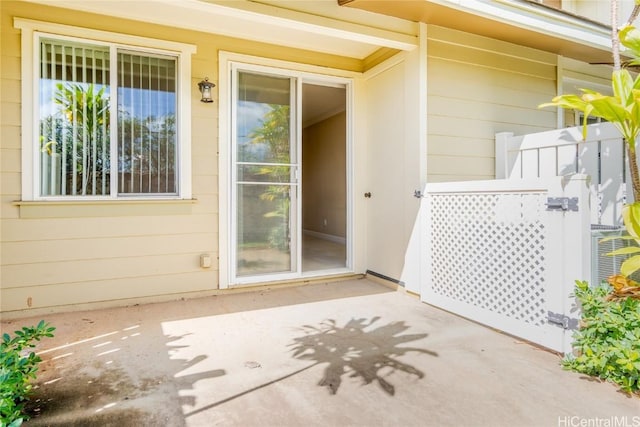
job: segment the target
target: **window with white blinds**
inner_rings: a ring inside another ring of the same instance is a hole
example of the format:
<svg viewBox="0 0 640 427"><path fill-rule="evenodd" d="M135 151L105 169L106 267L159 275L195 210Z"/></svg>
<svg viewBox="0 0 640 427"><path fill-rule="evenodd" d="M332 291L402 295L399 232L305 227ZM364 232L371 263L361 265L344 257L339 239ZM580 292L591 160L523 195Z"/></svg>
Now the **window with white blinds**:
<svg viewBox="0 0 640 427"><path fill-rule="evenodd" d="M118 124L117 128L118 150L118 192L132 194L146 193L151 194L175 194L177 190L175 177L176 165L176 59L160 56L151 56L128 52L117 52L118 66Z"/></svg>
<svg viewBox="0 0 640 427"><path fill-rule="evenodd" d="M40 196L127 196L178 195L177 86L178 57L120 49L116 46L41 38L39 44L40 67L39 76L39 166Z"/></svg>

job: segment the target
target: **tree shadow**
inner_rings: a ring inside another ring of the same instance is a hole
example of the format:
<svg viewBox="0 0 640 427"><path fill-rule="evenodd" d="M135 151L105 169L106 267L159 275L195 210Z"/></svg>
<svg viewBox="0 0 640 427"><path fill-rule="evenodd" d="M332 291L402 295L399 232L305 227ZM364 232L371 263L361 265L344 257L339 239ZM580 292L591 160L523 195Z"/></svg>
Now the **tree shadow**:
<svg viewBox="0 0 640 427"><path fill-rule="evenodd" d="M342 382L342 377L347 374L349 378L360 378L365 385L375 382L388 394L393 396L396 390L394 385L384 378L398 371L412 375L420 379L424 377L424 372L413 366L399 360L398 358L412 352L438 357L436 352L416 347L405 347L401 344L422 339L429 335L425 333L401 335L410 327L403 321L391 322L385 325L368 329L381 318L377 316L369 320L362 318L349 320L343 327L339 326L335 320L329 319L323 322L318 327L305 324L302 328L306 335L295 339L292 345L293 358L313 361L317 364L326 364L325 373L317 385L329 388L330 394L336 394Z"/></svg>
<svg viewBox="0 0 640 427"><path fill-rule="evenodd" d="M195 405L195 397L185 394L185 390L193 389L196 382L226 375L225 369L201 369L208 356L204 354L183 358L180 349L187 347L179 343L187 334L165 336L154 322L147 325L120 328L106 334L102 334L42 351L43 357L37 385L27 406L27 412L31 419L25 424L31 426L46 426L85 427L111 425L129 426L138 425L162 425L183 426L182 405ZM136 358L148 359L148 367L139 362L131 363ZM161 409L154 406L155 402L163 402ZM59 335L58 342L65 339ZM154 353L160 357L151 357Z"/></svg>

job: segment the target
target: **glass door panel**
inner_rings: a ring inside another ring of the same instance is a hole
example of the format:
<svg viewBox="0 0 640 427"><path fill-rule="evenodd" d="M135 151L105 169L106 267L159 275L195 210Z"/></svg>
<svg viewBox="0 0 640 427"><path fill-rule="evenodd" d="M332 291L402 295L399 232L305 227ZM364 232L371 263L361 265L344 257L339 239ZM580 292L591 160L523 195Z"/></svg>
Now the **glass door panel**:
<svg viewBox="0 0 640 427"><path fill-rule="evenodd" d="M237 218L238 230L237 273L239 277L291 271L292 265L291 243L290 186L286 185L268 185L238 184L238 201Z"/></svg>
<svg viewBox="0 0 640 427"><path fill-rule="evenodd" d="M295 79L245 71L237 71L235 118L235 147L233 172L235 191L235 276L240 277L297 272L297 236L296 223L298 180L297 136L294 130L295 92Z"/></svg>

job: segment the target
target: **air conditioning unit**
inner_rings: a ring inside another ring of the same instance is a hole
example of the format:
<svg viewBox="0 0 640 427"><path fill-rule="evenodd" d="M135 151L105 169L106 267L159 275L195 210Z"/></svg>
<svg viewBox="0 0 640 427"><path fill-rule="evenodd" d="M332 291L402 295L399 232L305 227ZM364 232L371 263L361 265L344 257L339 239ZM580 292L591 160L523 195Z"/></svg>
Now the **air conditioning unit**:
<svg viewBox="0 0 640 427"><path fill-rule="evenodd" d="M591 286L596 286L607 280L608 277L619 273L621 264L628 257L624 255L614 256L606 256L606 254L615 250L632 245L637 246L634 240L630 240L616 239L600 242L603 238L610 237L622 236L627 234L624 228L616 226L592 225L591 230ZM638 280L637 276L632 279ZM634 276L639 275L636 272Z"/></svg>

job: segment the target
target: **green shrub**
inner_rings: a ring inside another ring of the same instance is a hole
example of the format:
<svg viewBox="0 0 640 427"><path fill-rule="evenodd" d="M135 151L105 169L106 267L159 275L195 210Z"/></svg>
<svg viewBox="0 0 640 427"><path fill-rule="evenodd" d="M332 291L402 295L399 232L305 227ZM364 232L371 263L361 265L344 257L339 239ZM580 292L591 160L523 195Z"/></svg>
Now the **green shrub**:
<svg viewBox="0 0 640 427"><path fill-rule="evenodd" d="M55 328L41 320L36 327L24 327L16 332L13 338L7 333L3 334L0 344L0 427L19 427L27 417L23 412L28 395L32 388L31 380L35 379L38 368L38 364L42 359L29 349L35 347L34 341L38 341L44 337L52 337Z"/></svg>
<svg viewBox="0 0 640 427"><path fill-rule="evenodd" d="M608 299L611 289L608 285L590 288L587 282L577 281L575 295L581 306L582 312L581 328L574 335L574 355L567 355L563 361L563 366L568 369L583 373L616 383L627 393L638 393L640 389L640 301L633 298Z"/></svg>

